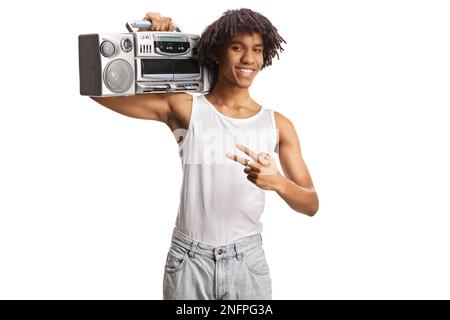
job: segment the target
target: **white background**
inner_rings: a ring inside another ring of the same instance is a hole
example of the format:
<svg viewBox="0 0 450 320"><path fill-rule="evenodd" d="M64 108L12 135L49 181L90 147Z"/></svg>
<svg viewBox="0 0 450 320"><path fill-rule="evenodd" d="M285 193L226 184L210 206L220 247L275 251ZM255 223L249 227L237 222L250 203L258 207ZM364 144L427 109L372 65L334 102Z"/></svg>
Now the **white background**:
<svg viewBox="0 0 450 320"><path fill-rule="evenodd" d="M0 299L161 299L163 268L178 207L181 170L175 139L165 124L125 117L100 106L88 98L79 96L78 69L78 35L83 33L125 32L125 20L142 18L148 10L172 17L186 32L200 33L227 8L248 7L265 14L288 42L279 60L261 73L251 89L252 96L260 103L285 115L294 123L300 138L303 154L320 199L320 210L313 219L295 212L274 192L266 192L263 240L272 275L274 299L387 299L450 298L449 168L450 46L450 10L447 1L167 1L101 1L21 1L3 2L0 15L1 48L0 171Z"/></svg>

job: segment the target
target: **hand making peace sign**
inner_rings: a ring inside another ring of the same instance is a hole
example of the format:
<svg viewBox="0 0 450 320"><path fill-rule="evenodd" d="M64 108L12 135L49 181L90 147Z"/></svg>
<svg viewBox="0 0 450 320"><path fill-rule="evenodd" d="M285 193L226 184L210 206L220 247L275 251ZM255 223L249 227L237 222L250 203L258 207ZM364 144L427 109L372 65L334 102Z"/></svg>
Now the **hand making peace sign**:
<svg viewBox="0 0 450 320"><path fill-rule="evenodd" d="M247 175L247 179L262 189L267 190L275 190L275 185L280 182L281 175L278 170L275 161L275 159L268 154L263 152L257 154L249 148L239 144L237 144L238 149L242 151L252 158L256 162L251 162L247 159L234 154L227 153L226 157L239 163L245 166L244 171Z"/></svg>

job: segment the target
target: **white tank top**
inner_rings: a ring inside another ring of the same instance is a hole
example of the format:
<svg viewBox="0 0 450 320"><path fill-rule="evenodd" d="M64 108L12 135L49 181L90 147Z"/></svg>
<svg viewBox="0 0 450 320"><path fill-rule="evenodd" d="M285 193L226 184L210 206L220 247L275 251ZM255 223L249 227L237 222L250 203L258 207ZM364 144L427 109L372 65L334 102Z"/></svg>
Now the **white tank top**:
<svg viewBox="0 0 450 320"><path fill-rule="evenodd" d="M183 175L180 194L180 203L175 228L182 233L195 240L214 246L226 245L240 238L255 234L262 231L260 220L265 205L265 191L248 180L243 165L227 158L226 153L236 154L253 162L251 158L237 148L236 143L244 145L257 153L266 152L272 155L277 145L277 133L273 110L262 107L258 113L248 118L238 119L227 116L218 111L203 95L198 96L194 95L188 129L176 129L174 134L178 141L181 135L184 139L178 143Z"/></svg>

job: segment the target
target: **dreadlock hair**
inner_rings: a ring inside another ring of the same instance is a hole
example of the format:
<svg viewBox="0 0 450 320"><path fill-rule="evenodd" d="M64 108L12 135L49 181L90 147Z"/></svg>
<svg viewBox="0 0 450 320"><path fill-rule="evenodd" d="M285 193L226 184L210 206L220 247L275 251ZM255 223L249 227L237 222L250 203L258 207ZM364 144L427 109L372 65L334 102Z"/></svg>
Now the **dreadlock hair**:
<svg viewBox="0 0 450 320"><path fill-rule="evenodd" d="M224 48L227 43L236 35L242 33L248 34L259 33L263 39L263 64L261 69L272 64L272 60L275 56L279 59L278 50L280 53L284 50L281 46L282 42L287 43L279 34L277 30L267 18L261 14L246 8L240 8L242 9L230 10L225 11L221 17L207 27L202 33L198 49L198 58L199 64L208 70L211 83L211 92L217 82L218 72L218 64L216 63L218 55Z"/></svg>

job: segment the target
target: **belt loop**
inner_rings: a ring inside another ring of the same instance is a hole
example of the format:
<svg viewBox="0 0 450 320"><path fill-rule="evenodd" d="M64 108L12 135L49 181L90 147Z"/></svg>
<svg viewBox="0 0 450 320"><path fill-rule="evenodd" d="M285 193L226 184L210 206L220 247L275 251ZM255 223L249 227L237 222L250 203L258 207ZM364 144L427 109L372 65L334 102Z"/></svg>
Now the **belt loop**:
<svg viewBox="0 0 450 320"><path fill-rule="evenodd" d="M236 244L238 243L234 243L234 248L236 252L236 256L237 260L241 261L239 260L241 260L243 256L243 251L242 253L238 245Z"/></svg>
<svg viewBox="0 0 450 320"><path fill-rule="evenodd" d="M198 241L194 241L196 240L192 241L191 246L188 253L190 258L194 258L196 248L198 244Z"/></svg>

